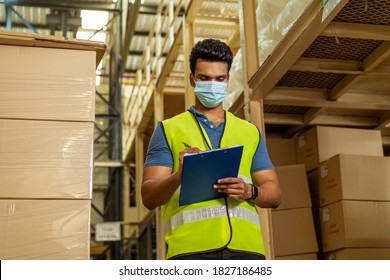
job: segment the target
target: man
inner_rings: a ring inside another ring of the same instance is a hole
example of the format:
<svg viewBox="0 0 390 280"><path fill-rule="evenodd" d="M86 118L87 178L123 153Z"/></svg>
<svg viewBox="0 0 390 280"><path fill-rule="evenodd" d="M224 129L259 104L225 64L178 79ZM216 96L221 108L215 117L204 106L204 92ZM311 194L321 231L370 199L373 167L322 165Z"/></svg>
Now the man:
<svg viewBox="0 0 390 280"><path fill-rule="evenodd" d="M236 117L223 109L222 102L226 97L226 92L233 55L229 47L223 42L212 39L207 39L197 43L191 51L190 62L191 73L189 78L196 97L195 105L185 112L162 122L157 126L150 141L144 169L143 183L141 191L144 204L149 210L161 206L165 240L167 244L167 259L265 259L264 245L257 211L255 206L276 208L280 204L281 192L277 177L267 152L265 144L256 126ZM197 153L215 148L239 145L244 147L238 178L221 178L214 188L227 194L227 198L216 199L179 207L178 200L180 189L183 159L184 153Z"/></svg>

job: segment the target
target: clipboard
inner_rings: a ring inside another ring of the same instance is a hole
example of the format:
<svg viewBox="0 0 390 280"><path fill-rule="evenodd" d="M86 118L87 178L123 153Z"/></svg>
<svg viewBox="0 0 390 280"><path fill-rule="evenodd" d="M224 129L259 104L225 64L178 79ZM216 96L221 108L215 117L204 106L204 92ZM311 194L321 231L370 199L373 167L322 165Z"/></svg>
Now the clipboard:
<svg viewBox="0 0 390 280"><path fill-rule="evenodd" d="M183 159L183 166L179 199L179 205L182 206L199 202L226 197L226 193L220 193L212 187L216 184L218 179L229 177L237 177L243 150L243 145L238 145L230 147L215 149L195 154L186 154Z"/></svg>

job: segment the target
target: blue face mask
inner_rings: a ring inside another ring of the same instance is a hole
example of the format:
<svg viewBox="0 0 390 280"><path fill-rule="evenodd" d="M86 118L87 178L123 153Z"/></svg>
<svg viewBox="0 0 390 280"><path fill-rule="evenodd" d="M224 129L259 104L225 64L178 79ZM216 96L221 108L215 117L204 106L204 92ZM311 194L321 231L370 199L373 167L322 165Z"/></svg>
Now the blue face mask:
<svg viewBox="0 0 390 280"><path fill-rule="evenodd" d="M209 108L213 108L219 105L226 97L227 83L223 82L209 81L198 81L200 82L195 82L196 84L194 91L199 100L205 107Z"/></svg>

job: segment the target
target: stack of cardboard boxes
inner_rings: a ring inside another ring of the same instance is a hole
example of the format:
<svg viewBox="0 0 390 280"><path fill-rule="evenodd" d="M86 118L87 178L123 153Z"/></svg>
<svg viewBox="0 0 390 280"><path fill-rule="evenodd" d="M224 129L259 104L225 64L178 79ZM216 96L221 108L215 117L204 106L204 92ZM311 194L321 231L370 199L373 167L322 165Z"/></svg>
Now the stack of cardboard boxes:
<svg viewBox="0 0 390 280"><path fill-rule="evenodd" d="M321 225L322 239L322 247L326 257L332 259L341 259L345 253L352 259L390 259L390 157L355 155L340 154L320 164L318 169Z"/></svg>
<svg viewBox="0 0 390 280"><path fill-rule="evenodd" d="M279 179L283 194L281 203L279 207L271 212L272 220L275 259L317 259L317 253L318 249L311 207L312 206L310 197L308 184L305 172L305 168L303 164L277 166L275 169Z"/></svg>
<svg viewBox="0 0 390 280"><path fill-rule="evenodd" d="M390 158L383 156L383 148L380 131L372 130L319 126L310 129L293 139L284 139L284 141L294 141L297 161L305 166L309 184L313 215L319 248L318 257L322 259L390 259ZM275 153L271 144L269 148L271 159Z"/></svg>
<svg viewBox="0 0 390 280"><path fill-rule="evenodd" d="M386 203L373 202L377 200L385 201L390 186L388 176L390 171L387 158L383 157L383 148L380 131L375 130L319 126L304 132L296 138L297 161L305 164L308 173L312 198L316 207L312 209L317 229L320 251L320 258L331 259L365 259L372 258L377 259L390 258L389 253L376 254L371 252L373 248L385 248L390 246L388 233L390 229L389 208L386 209ZM365 248L371 253L354 255L354 250ZM372 224L377 218L384 221Z"/></svg>
<svg viewBox="0 0 390 280"><path fill-rule="evenodd" d="M295 143L293 139L279 139L267 138L267 144L271 159L275 167L280 183L282 190L282 200L281 204L278 208L271 211L272 223L272 229L275 259L286 260L292 259L311 260L317 259L318 248L313 218L311 209L312 205L309 190L308 181L306 175L304 164L297 164L296 160Z"/></svg>
<svg viewBox="0 0 390 280"><path fill-rule="evenodd" d="M56 37L1 31L0 36L0 122L0 259L89 259L90 235L90 213L92 194L93 148L93 141L95 105L95 73L96 65L105 49L103 44L87 42Z"/></svg>

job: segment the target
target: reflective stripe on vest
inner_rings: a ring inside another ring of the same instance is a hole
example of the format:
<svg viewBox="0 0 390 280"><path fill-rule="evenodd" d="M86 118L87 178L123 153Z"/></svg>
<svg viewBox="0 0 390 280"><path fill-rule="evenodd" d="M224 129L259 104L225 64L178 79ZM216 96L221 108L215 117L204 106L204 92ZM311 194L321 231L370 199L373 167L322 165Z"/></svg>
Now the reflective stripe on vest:
<svg viewBox="0 0 390 280"><path fill-rule="evenodd" d="M164 233L167 233L175 228L184 224L213 218L217 218L221 217L226 216L226 206L212 206L208 207L200 208L194 210L184 211L177 214L168 219L164 225ZM243 219L256 225L260 226L258 214L246 208L238 206L229 206L228 209L229 213L229 217L234 218L238 218Z"/></svg>

